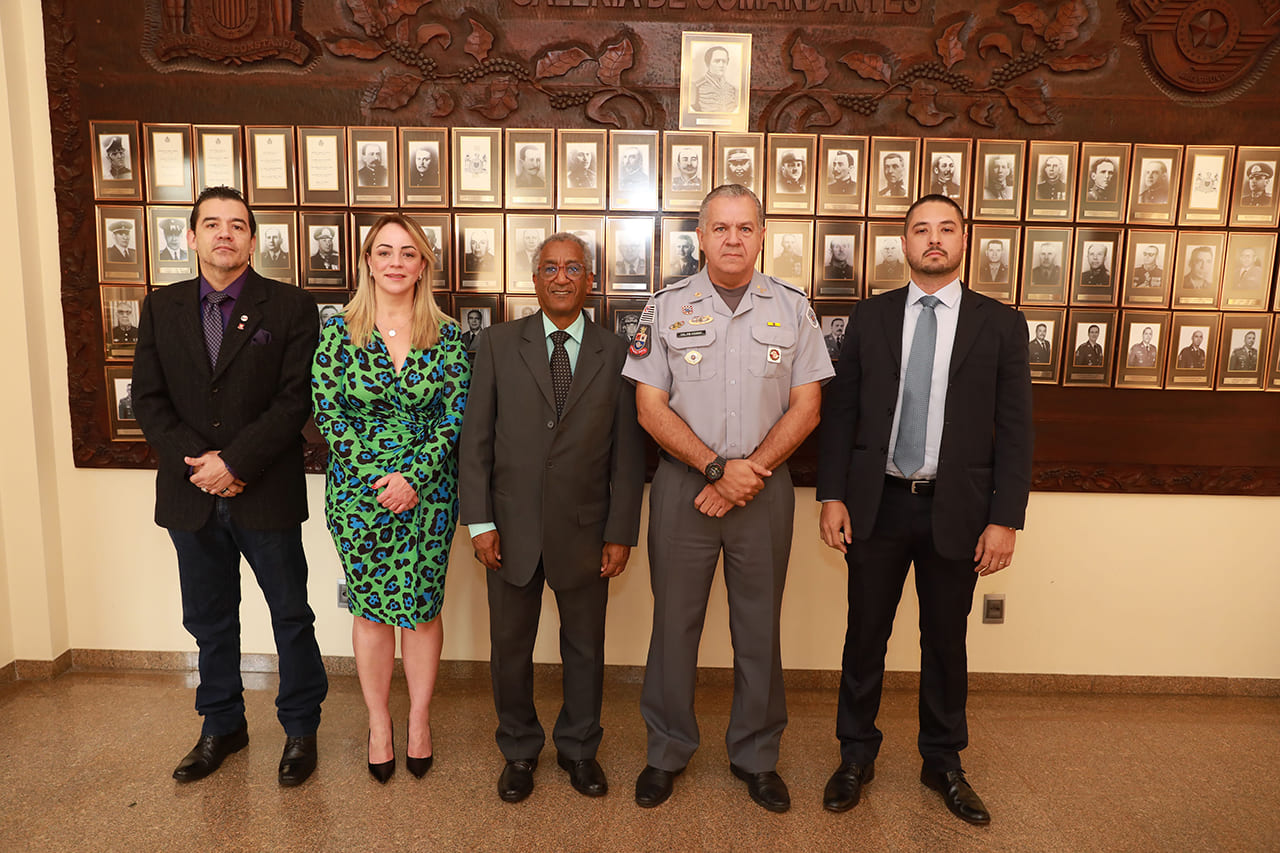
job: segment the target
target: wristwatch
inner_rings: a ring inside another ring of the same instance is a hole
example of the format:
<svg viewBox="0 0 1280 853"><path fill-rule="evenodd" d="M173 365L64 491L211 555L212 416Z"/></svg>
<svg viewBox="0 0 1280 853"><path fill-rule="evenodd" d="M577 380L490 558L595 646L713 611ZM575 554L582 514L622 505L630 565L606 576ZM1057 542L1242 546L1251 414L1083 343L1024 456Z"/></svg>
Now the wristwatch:
<svg viewBox="0 0 1280 853"><path fill-rule="evenodd" d="M704 470L704 476L709 483L713 483L724 477L726 461L723 456L717 456L712 462L708 463Z"/></svg>

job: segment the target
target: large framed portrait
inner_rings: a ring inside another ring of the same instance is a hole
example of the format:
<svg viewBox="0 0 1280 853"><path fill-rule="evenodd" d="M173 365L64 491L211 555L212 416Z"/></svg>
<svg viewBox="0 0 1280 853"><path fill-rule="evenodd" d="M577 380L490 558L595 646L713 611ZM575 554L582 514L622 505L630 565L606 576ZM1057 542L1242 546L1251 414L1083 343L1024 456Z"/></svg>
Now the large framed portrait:
<svg viewBox="0 0 1280 853"><path fill-rule="evenodd" d="M401 159L401 203L406 206L438 208L447 206L450 154L448 130L444 128L430 128L414 127L399 129L399 148Z"/></svg>
<svg viewBox="0 0 1280 853"><path fill-rule="evenodd" d="M1165 388L1184 390L1213 390L1221 315L1215 312L1175 312L1172 316L1170 343L1170 356L1167 361Z"/></svg>
<svg viewBox="0 0 1280 853"><path fill-rule="evenodd" d="M1152 145L1136 144L1133 148L1133 166L1129 195L1128 221L1133 223L1174 225L1181 175L1183 149L1182 145Z"/></svg>
<svg viewBox="0 0 1280 853"><path fill-rule="evenodd" d="M580 215L557 215L556 220L556 231L571 233L583 240L591 250L590 265L593 278L591 289L592 293L603 293L602 259L604 252L605 220L604 216Z"/></svg>
<svg viewBox="0 0 1280 853"><path fill-rule="evenodd" d="M1235 150L1234 146L1203 146L1191 145L1186 147L1180 194L1179 225L1222 226L1227 224Z"/></svg>
<svg viewBox="0 0 1280 853"><path fill-rule="evenodd" d="M349 149L352 155L348 158L350 196L350 204L354 207L386 207L395 205L398 197L398 175L397 130L392 127L349 127L348 131Z"/></svg>
<svg viewBox="0 0 1280 853"><path fill-rule="evenodd" d="M768 173L764 133L716 133L715 138L715 172L714 185L733 184L749 187L760 200L764 198L764 181Z"/></svg>
<svg viewBox="0 0 1280 853"><path fill-rule="evenodd" d="M455 244L458 291L502 292L505 280L504 273L505 233L503 216L499 213L455 214Z"/></svg>
<svg viewBox="0 0 1280 853"><path fill-rule="evenodd" d="M482 128L454 127L452 131L451 177L453 204L458 207L497 208L502 206L502 131L498 128Z"/></svg>
<svg viewBox="0 0 1280 853"><path fill-rule="evenodd" d="M1275 257L1277 237L1274 232L1266 233L1233 232L1229 236L1225 254L1220 303L1221 309L1225 311L1249 311L1266 310L1269 302L1269 286Z"/></svg>
<svg viewBox="0 0 1280 853"><path fill-rule="evenodd" d="M90 130L96 154L93 172L94 195L96 199L119 201L141 201L143 197L143 187L138 125L137 121L90 121Z"/></svg>
<svg viewBox="0 0 1280 853"><path fill-rule="evenodd" d="M610 208L616 210L655 210L658 206L658 177L660 160L658 153L658 131L610 131L610 181L609 190Z"/></svg>
<svg viewBox="0 0 1280 853"><path fill-rule="evenodd" d="M147 210L148 252L150 280L153 285L164 285L194 278L198 273L198 260L194 251L189 249L187 239L190 208L174 206L149 206Z"/></svg>
<svg viewBox="0 0 1280 853"><path fill-rule="evenodd" d="M1029 227L1025 229L1020 301L1025 305L1058 306L1067 304L1068 283L1072 281L1072 269L1074 238L1074 230L1067 227Z"/></svg>
<svg viewBox="0 0 1280 853"><path fill-rule="evenodd" d="M976 224L971 228L971 249L969 253L969 269L968 286L975 291L1007 304L1013 304L1016 300L1017 289L1016 274L1017 266L1016 259L1020 257L1020 229L1016 226Z"/></svg>
<svg viewBox="0 0 1280 853"><path fill-rule="evenodd" d="M608 217L606 221L606 257L603 265L605 272L605 289L607 294L629 295L652 292L654 275L654 254L653 239L655 222L653 217L632 216L628 217Z"/></svg>
<svg viewBox="0 0 1280 853"><path fill-rule="evenodd" d="M103 327L104 357L111 360L132 358L135 352L142 304L146 296L146 288L140 285L101 285L100 292Z"/></svg>
<svg viewBox="0 0 1280 853"><path fill-rule="evenodd" d="M1124 232L1119 228L1079 228L1076 235L1075 272L1069 299L1071 305L1098 305L1113 306L1117 304L1119 275Z"/></svg>
<svg viewBox="0 0 1280 853"><path fill-rule="evenodd" d="M258 227L257 241L252 260L253 268L265 277L291 284L298 284L298 251L296 213L292 211L258 211L255 215Z"/></svg>
<svg viewBox="0 0 1280 853"><path fill-rule="evenodd" d="M547 209L553 206L555 195L555 131L550 129L507 129L506 137L506 207L513 209Z"/></svg>
<svg viewBox="0 0 1280 853"><path fill-rule="evenodd" d="M1275 314L1272 319L1271 338L1271 344L1269 352L1267 378L1265 387L1267 391L1280 391L1280 314Z"/></svg>
<svg viewBox="0 0 1280 853"><path fill-rule="evenodd" d="M648 300L644 298L611 297L607 301L607 327L611 329L629 344L634 337L639 326L639 319Z"/></svg>
<svg viewBox="0 0 1280 853"><path fill-rule="evenodd" d="M866 283L866 296L870 297L906 285L909 279L910 271L906 264L902 246L902 227L900 223L888 222L868 222L867 227L864 279Z"/></svg>
<svg viewBox="0 0 1280 853"><path fill-rule="evenodd" d="M663 162L665 166L665 177L662 190L663 210L680 211L694 211L699 209L703 199L711 189L712 167L712 148L713 134L709 132L676 132L668 131L663 134Z"/></svg>
<svg viewBox="0 0 1280 853"><path fill-rule="evenodd" d="M701 266L703 259L697 232L697 219L693 217L663 217L661 224L661 285L665 287L697 273Z"/></svg>
<svg viewBox="0 0 1280 853"><path fill-rule="evenodd" d="M1028 158L1029 171L1033 178L1028 180L1026 208L1026 219L1034 221L1071 221L1074 217L1076 190L1078 145L1074 142L1057 142L1036 140L1031 142Z"/></svg>
<svg viewBox="0 0 1280 853"><path fill-rule="evenodd" d="M686 31L681 34L680 95L679 130L718 130L744 132L748 127L751 74L751 34Z"/></svg>
<svg viewBox="0 0 1280 853"><path fill-rule="evenodd" d="M307 288L346 289L351 278L350 272L353 268L350 262L352 254L347 240L346 213L339 211L302 211L300 215L300 234L304 247L305 260L301 281Z"/></svg>
<svg viewBox="0 0 1280 853"><path fill-rule="evenodd" d="M975 182L973 214L975 219L1005 220L1016 220L1021 218L1022 189L1025 170L1025 142L1008 140L978 140L975 159Z"/></svg>
<svg viewBox="0 0 1280 853"><path fill-rule="evenodd" d="M152 203L191 204L194 200L194 181L191 125L186 124L143 124L147 199Z"/></svg>
<svg viewBox="0 0 1280 853"><path fill-rule="evenodd" d="M295 127L291 126L250 126L245 129L248 167L247 200L251 208L260 205L292 206L297 204Z"/></svg>
<svg viewBox="0 0 1280 853"><path fill-rule="evenodd" d="M815 241L814 296L820 298L858 299L861 295L861 277L865 223L860 221L838 220L818 220Z"/></svg>
<svg viewBox="0 0 1280 853"><path fill-rule="evenodd" d="M1216 310L1218 306L1227 234L1223 232L1201 232L1181 231L1178 238L1172 305L1176 308L1207 310Z"/></svg>
<svg viewBox="0 0 1280 853"><path fill-rule="evenodd" d="M436 259L433 265L433 286L436 291L446 291L454 288L453 267L453 234L451 218L447 213L428 213L416 212L409 215L423 230L426 241Z"/></svg>
<svg viewBox="0 0 1280 853"><path fill-rule="evenodd" d="M868 138L864 136L830 136L824 135L819 138L818 167L820 171L817 182L817 209L820 214L842 216L862 216L865 208Z"/></svg>
<svg viewBox="0 0 1280 853"><path fill-rule="evenodd" d="M1062 339L1066 329L1066 308L1042 308L1022 308L1028 331L1028 358L1032 383L1038 384L1057 384L1060 377Z"/></svg>
<svg viewBox="0 0 1280 853"><path fill-rule="evenodd" d="M106 401L110 436L112 441L144 441L143 432L136 419L132 394L132 365L107 364L104 371L105 375Z"/></svg>
<svg viewBox="0 0 1280 853"><path fill-rule="evenodd" d="M1079 161L1081 175L1077 200L1077 220L1084 222L1124 222L1126 209L1131 149L1130 143L1108 143L1086 142L1081 144Z"/></svg>
<svg viewBox="0 0 1280 853"><path fill-rule="evenodd" d="M916 199L920 173L920 140L916 138L894 137L872 137L868 168L868 216L902 218Z"/></svg>
<svg viewBox="0 0 1280 853"><path fill-rule="evenodd" d="M814 210L815 184L813 173L817 142L816 134L769 134L768 139L768 151L769 173L767 177L767 202L765 208L766 213L812 214Z"/></svg>
<svg viewBox="0 0 1280 853"><path fill-rule="evenodd" d="M763 274L776 277L810 294L813 271L812 267L813 251L813 221L809 219L767 219L765 223L765 245L763 251Z"/></svg>
<svg viewBox="0 0 1280 853"><path fill-rule="evenodd" d="M1115 387L1160 389L1163 385L1171 317L1170 312L1148 311L1123 311L1120 325L1120 340L1115 381Z"/></svg>
<svg viewBox="0 0 1280 853"><path fill-rule="evenodd" d="M1268 313L1223 315L1219 340L1218 367L1215 386L1216 390L1260 390L1266 387L1266 379L1268 360L1267 346L1272 319Z"/></svg>
<svg viewBox="0 0 1280 853"><path fill-rule="evenodd" d="M506 290L510 293L534 293L533 269L537 259L537 250L543 240L555 233L555 217L551 214L514 214L508 213L506 226L507 244L507 267Z"/></svg>
<svg viewBox="0 0 1280 853"><path fill-rule="evenodd" d="M144 223L144 209L140 206L112 206L105 205L96 207L98 264L99 280L103 282L140 283L145 282L146 230Z"/></svg>
<svg viewBox="0 0 1280 853"><path fill-rule="evenodd" d="M462 331L462 342L470 355L474 353L482 335L493 324L502 320L500 297L496 294L474 294L470 295L455 295L453 299L453 315L458 321Z"/></svg>
<svg viewBox="0 0 1280 853"><path fill-rule="evenodd" d="M342 207L348 204L348 161L346 128L337 126L323 126L311 127L301 126L297 128L298 138L300 182L299 203L304 206L325 206Z"/></svg>
<svg viewBox="0 0 1280 853"><path fill-rule="evenodd" d="M242 129L237 125L193 125L194 140L196 195L208 187L223 186L231 187L243 193L244 189L244 151Z"/></svg>
<svg viewBox="0 0 1280 853"><path fill-rule="evenodd" d="M819 329L823 336L824 342L832 362L838 361L843 348L849 317L855 304L851 301L817 301L812 306L819 323Z"/></svg>
<svg viewBox="0 0 1280 853"><path fill-rule="evenodd" d="M1121 303L1125 308L1165 308L1169 307L1173 286L1173 261L1176 256L1175 246L1176 232L1168 230L1129 229L1122 290Z"/></svg>
<svg viewBox="0 0 1280 853"><path fill-rule="evenodd" d="M607 130L558 130L557 135L558 163L557 177L558 191L558 206L563 209L604 209L606 196Z"/></svg>
<svg viewBox="0 0 1280 853"><path fill-rule="evenodd" d="M1064 343L1066 350L1063 385L1070 386L1109 387L1112 372L1118 312L1113 309L1086 309L1074 308L1069 311Z"/></svg>
<svg viewBox="0 0 1280 853"><path fill-rule="evenodd" d="M972 152L972 141L967 139L938 139L926 138L924 142L921 175L921 196L929 194L942 195L956 202L967 216L970 209L970 179Z"/></svg>
<svg viewBox="0 0 1280 853"><path fill-rule="evenodd" d="M1258 227L1276 227L1280 222L1280 196L1277 195L1275 177L1280 168L1280 146L1242 146L1238 149L1236 174L1232 196L1230 225L1235 226Z"/></svg>

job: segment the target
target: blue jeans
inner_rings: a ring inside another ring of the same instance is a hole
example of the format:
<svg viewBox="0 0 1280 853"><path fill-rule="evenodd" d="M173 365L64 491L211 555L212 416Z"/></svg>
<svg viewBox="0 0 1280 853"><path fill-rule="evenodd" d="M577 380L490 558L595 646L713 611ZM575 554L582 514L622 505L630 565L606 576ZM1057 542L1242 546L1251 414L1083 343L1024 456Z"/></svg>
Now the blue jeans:
<svg viewBox="0 0 1280 853"><path fill-rule="evenodd" d="M183 624L198 644L200 682L196 692L196 710L203 718L202 735L228 735L246 724L240 664L240 554L252 568L270 611L279 664L279 690L276 701L278 718L288 736L314 734L320 722L320 706L327 693L327 679L314 633L314 614L307 602L307 565L302 545L300 524L277 530L249 530L231 521L227 498L217 498L214 514L203 528L194 532L168 529L177 552L183 607Z"/></svg>

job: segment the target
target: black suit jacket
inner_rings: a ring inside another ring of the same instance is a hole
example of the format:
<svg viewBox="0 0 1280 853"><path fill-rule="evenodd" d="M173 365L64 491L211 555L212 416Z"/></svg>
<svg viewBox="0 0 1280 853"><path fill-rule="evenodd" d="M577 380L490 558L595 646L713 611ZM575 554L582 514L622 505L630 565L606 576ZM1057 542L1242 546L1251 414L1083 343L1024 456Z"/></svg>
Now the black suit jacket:
<svg viewBox="0 0 1280 853"><path fill-rule="evenodd" d="M1032 402L1025 320L1021 313L966 288L961 299L951 362L933 510L933 531L937 552L952 559L970 558L982 530L991 522L1019 529L1023 525L1030 484L1032 456ZM855 539L870 538L881 500L900 374L903 322L908 288L903 287L858 303L850 315L835 378L826 388L821 426L817 499L842 500L849 509Z"/></svg>
<svg viewBox="0 0 1280 853"><path fill-rule="evenodd" d="M318 317L313 299L304 291L260 276L251 269L225 331L216 367L210 369L201 322L198 278L155 290L144 300L133 370L133 401L137 420L159 460L155 521L163 527L196 531L208 521L215 499L190 483L184 458L215 449L247 487L229 503L235 523L251 529L273 529L300 523L307 518L302 429L310 415L310 366L318 338Z"/></svg>
<svg viewBox="0 0 1280 853"><path fill-rule="evenodd" d="M464 524L491 522L498 526L502 559L501 578L518 587L529 583L541 558L547 580L553 589L568 589L598 580L603 543L637 544L644 474L643 434L637 420L634 391L621 375L628 344L587 319L575 371L562 414L558 423L541 311L524 318L492 326L479 336L460 445L460 521Z"/></svg>

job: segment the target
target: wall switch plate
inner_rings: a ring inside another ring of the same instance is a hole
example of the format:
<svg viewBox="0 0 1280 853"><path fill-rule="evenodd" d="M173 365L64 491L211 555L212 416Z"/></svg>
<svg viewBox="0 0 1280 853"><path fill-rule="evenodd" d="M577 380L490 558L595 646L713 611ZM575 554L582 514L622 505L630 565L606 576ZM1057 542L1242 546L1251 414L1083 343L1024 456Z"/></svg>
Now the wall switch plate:
<svg viewBox="0 0 1280 853"><path fill-rule="evenodd" d="M348 610L347 584L343 581L339 581L337 587L337 603L339 608L343 610Z"/></svg>
<svg viewBox="0 0 1280 853"><path fill-rule="evenodd" d="M983 618L982 620L984 624L1002 624L1004 621L1005 609L1005 594L984 594L983 601Z"/></svg>

